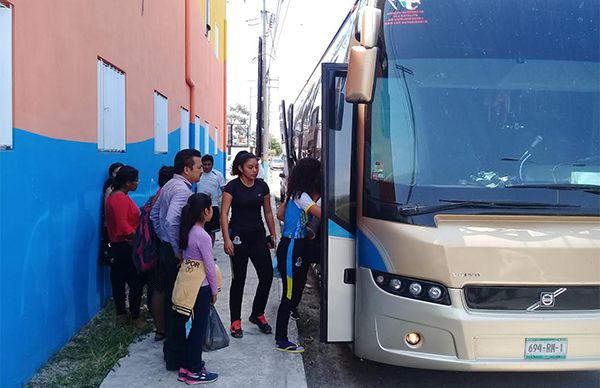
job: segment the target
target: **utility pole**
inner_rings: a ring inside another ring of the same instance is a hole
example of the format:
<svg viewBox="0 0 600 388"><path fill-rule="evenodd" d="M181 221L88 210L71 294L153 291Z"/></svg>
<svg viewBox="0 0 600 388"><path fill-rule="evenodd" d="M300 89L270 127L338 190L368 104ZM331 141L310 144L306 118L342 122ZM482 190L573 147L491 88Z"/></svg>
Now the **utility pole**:
<svg viewBox="0 0 600 388"><path fill-rule="evenodd" d="M258 54L258 73L257 84L258 82L257 96L256 139L256 156L262 159L263 150L262 145L262 138L264 125L263 112L264 107L263 100L263 86L264 82L263 71L263 41L262 37L259 37Z"/></svg>
<svg viewBox="0 0 600 388"><path fill-rule="evenodd" d="M268 75L265 71L268 67L266 64L267 31L268 15L266 8L266 0L262 0L262 25L261 54L260 56L261 60L261 98L260 98L262 122L262 131L260 139L260 148L258 148L259 139L257 137L257 152L263 163L263 166L266 171L267 165L268 135L269 134L268 119L269 114L268 95L269 92L268 87Z"/></svg>

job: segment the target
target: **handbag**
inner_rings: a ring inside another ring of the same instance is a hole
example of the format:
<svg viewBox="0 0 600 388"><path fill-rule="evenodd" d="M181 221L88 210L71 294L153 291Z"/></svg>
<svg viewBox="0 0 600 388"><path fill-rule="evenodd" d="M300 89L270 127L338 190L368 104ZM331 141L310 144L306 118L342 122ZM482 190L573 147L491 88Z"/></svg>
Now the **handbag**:
<svg viewBox="0 0 600 388"><path fill-rule="evenodd" d="M229 335L222 322L214 305L211 305L209 313L208 322L206 332L205 340L203 346L203 351L211 351L220 349L229 346Z"/></svg>

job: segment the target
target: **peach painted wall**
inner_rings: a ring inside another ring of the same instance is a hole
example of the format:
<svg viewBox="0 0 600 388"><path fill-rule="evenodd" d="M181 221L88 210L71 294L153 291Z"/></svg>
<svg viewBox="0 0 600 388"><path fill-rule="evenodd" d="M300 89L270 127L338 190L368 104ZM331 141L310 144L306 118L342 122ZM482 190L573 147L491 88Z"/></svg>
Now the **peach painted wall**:
<svg viewBox="0 0 600 388"><path fill-rule="evenodd" d="M180 128L180 106L189 108L189 90L185 81L185 26L184 1L144 0L68 0L46 1L14 0L14 90L14 126L35 133L54 138L96 143L97 139L97 58L101 57L126 73L127 143L142 141L154 137L153 109L153 91L157 90L169 99L169 131ZM192 1L192 72L198 91L196 111L202 120L224 129L224 113L225 65L215 57L214 51L204 34L204 12L198 1ZM219 25L225 25L224 19Z"/></svg>

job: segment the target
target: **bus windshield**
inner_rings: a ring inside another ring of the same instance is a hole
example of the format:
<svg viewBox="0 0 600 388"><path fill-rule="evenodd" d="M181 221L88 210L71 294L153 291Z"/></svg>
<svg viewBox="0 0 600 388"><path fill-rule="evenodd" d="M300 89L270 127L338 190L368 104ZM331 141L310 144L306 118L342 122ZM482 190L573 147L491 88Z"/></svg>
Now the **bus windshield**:
<svg viewBox="0 0 600 388"><path fill-rule="evenodd" d="M482 192L494 190L494 198L501 197L515 186L555 187L600 186L600 87L599 0L568 2L560 0L492 0L402 1L388 0L384 7L383 48L377 70L373 102L370 109L370 126L366 138L366 188L369 195L378 200L403 204L419 202L416 188L442 188L458 199L476 199ZM429 194L426 200L430 202L440 199Z"/></svg>

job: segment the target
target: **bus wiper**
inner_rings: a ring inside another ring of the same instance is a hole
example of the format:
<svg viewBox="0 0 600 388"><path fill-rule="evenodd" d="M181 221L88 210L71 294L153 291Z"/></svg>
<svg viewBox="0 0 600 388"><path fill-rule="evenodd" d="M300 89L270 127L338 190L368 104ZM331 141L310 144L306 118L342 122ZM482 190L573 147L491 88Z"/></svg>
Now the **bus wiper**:
<svg viewBox="0 0 600 388"><path fill-rule="evenodd" d="M484 201L470 200L470 201L446 199L440 199L439 202L445 202L445 204L435 205L407 205L399 206L397 210L397 214L403 216L410 216L433 213L439 211L463 208L484 208L505 209L509 208L532 209L565 208L578 208L578 205L574 205L547 203L527 202L505 201Z"/></svg>
<svg viewBox="0 0 600 388"><path fill-rule="evenodd" d="M571 191L582 191L595 194L600 194L600 186L596 185L582 184L513 184L509 185L506 185L505 188L536 188L549 189Z"/></svg>

